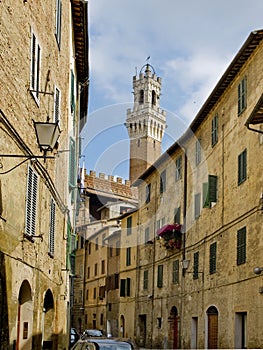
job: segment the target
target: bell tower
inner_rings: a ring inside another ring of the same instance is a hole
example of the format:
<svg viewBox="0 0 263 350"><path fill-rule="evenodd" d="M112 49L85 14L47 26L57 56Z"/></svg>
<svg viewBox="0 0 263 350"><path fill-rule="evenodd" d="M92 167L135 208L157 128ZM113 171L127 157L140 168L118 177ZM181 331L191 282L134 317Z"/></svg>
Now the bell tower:
<svg viewBox="0 0 263 350"><path fill-rule="evenodd" d="M144 171L158 159L161 154L161 145L166 125L166 114L164 110L160 109L161 81L161 78L157 77L154 68L148 63L142 67L138 77L137 75L133 77L133 85L134 103L133 110L129 109L127 111L126 125L130 140L130 173L129 175L131 182L135 181Z"/></svg>

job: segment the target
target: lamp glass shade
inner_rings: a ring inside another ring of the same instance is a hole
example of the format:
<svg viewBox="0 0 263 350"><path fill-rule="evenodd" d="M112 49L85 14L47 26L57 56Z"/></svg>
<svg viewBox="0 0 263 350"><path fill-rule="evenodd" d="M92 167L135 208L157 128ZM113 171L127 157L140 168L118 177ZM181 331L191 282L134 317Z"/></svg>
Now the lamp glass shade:
<svg viewBox="0 0 263 350"><path fill-rule="evenodd" d="M182 261L182 268L184 269L188 269L188 268L190 264L190 260L186 259L185 259L183 260Z"/></svg>
<svg viewBox="0 0 263 350"><path fill-rule="evenodd" d="M52 151L59 137L61 132L58 123L40 122L34 122L35 130L36 131L37 141L41 150L48 151Z"/></svg>

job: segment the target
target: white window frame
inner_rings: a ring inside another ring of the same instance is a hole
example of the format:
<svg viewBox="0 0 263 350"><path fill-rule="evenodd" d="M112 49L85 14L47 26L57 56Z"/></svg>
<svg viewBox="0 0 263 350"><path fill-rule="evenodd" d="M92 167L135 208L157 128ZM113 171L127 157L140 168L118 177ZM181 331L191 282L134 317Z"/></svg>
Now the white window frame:
<svg viewBox="0 0 263 350"><path fill-rule="evenodd" d="M25 235L29 237L32 237L36 235L36 226L37 210L38 188L38 176L30 165L28 167L27 185L26 192L26 200L25 221Z"/></svg>
<svg viewBox="0 0 263 350"><path fill-rule="evenodd" d="M58 46L60 49L61 41L61 28L62 10L62 0L56 0L56 24L55 35Z"/></svg>
<svg viewBox="0 0 263 350"><path fill-rule="evenodd" d="M55 85L54 86L54 109L53 118L54 122L58 122L60 125L60 114L61 96L61 92L59 88Z"/></svg>
<svg viewBox="0 0 263 350"><path fill-rule="evenodd" d="M51 257L54 257L55 245L55 232L56 214L56 207L55 202L53 198L51 198L50 205L50 216L49 235L49 241L48 252Z"/></svg>
<svg viewBox="0 0 263 350"><path fill-rule="evenodd" d="M40 80L41 57L41 48L38 41L37 37L33 31L31 31L31 52L30 73L30 87L31 93L37 103L38 105L39 103Z"/></svg>

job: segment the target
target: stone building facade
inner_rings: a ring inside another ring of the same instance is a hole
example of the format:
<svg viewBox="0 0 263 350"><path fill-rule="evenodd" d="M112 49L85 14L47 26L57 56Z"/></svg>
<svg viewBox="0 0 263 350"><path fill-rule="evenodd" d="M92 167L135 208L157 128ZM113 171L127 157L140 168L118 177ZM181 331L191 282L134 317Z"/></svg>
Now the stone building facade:
<svg viewBox="0 0 263 350"><path fill-rule="evenodd" d="M262 266L262 178L263 169L260 160L262 156L262 111L263 71L260 63L263 56L263 30L252 32L183 136L164 153L141 177L141 181L134 182L139 186L139 231L144 231L147 226L153 239L152 252L152 264L143 261L148 247L138 246L139 272L148 269L153 281L149 291L152 298L152 307L148 308L143 304L136 309L135 324L145 324L135 332L135 337L141 345L150 348L261 348L263 344L261 329L262 277L254 272L255 267ZM142 275L138 280L140 293L136 302L140 305L140 300L143 296ZM149 194L149 183L151 190L150 201ZM256 272L261 273L259 267Z"/></svg>
<svg viewBox="0 0 263 350"><path fill-rule="evenodd" d="M63 0L41 1L4 1L0 5L0 72L0 206L0 236L1 276L0 293L1 297L0 314L0 349L67 349L69 342L71 253L74 242L77 176L78 138L80 128L85 122L87 115L88 92L86 81L88 77L87 2L76 0L69 2ZM33 122L54 122L62 131L57 143L44 153L39 149Z"/></svg>

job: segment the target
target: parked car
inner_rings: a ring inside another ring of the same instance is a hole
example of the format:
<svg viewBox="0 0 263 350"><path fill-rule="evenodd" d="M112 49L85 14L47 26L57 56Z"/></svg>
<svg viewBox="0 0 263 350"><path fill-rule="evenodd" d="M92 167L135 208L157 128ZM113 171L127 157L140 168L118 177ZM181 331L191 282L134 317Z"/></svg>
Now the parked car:
<svg viewBox="0 0 263 350"><path fill-rule="evenodd" d="M78 332L75 328L71 328L70 333L70 347L72 347L80 338L80 336Z"/></svg>
<svg viewBox="0 0 263 350"><path fill-rule="evenodd" d="M104 337L104 335L102 331L97 329L88 329L84 330L84 331L82 335L82 338L89 337Z"/></svg>
<svg viewBox="0 0 263 350"><path fill-rule="evenodd" d="M91 338L81 339L73 346L72 350L133 350L133 346L129 343L125 341L116 340L105 338L104 339L97 337L99 338Z"/></svg>

